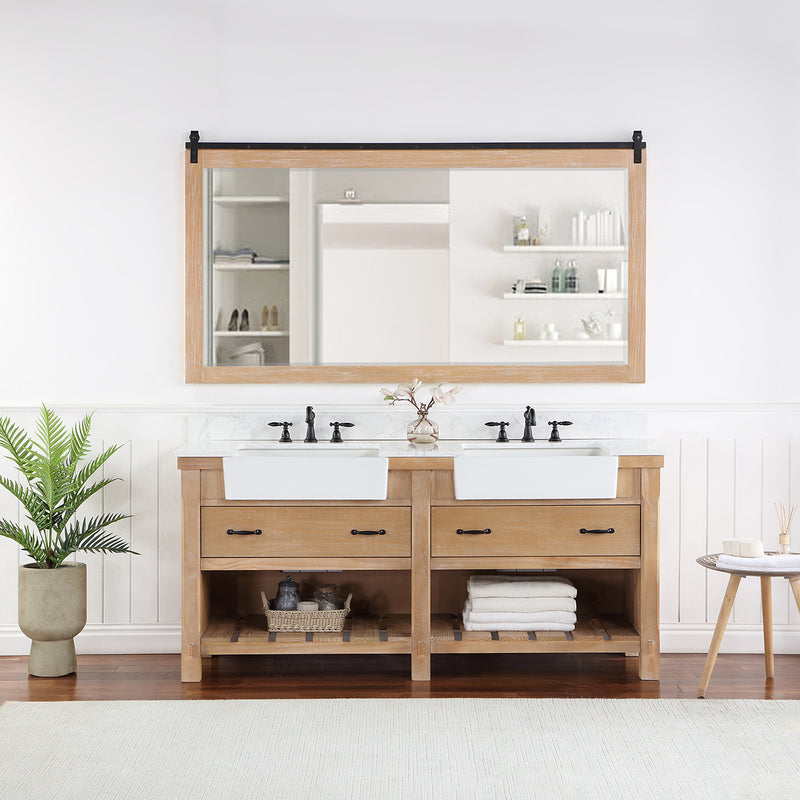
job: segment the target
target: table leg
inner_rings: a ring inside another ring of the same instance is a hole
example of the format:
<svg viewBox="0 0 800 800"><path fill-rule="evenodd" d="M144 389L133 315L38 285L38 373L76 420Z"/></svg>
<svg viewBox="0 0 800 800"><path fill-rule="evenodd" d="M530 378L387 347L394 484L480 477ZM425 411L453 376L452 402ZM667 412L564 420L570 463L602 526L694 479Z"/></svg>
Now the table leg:
<svg viewBox="0 0 800 800"><path fill-rule="evenodd" d="M800 576L795 576L788 578L793 595L799 611L800 611Z"/></svg>
<svg viewBox="0 0 800 800"><path fill-rule="evenodd" d="M723 635L730 615L741 578L742 577L731 573L720 611L698 690L698 697L705 697L706 692L717 656L719 651Z"/></svg>
<svg viewBox="0 0 800 800"><path fill-rule="evenodd" d="M772 615L771 576L760 576L761 588L762 614L764 643L765 651L765 662L766 678L774 678L774 673L773 638Z"/></svg>

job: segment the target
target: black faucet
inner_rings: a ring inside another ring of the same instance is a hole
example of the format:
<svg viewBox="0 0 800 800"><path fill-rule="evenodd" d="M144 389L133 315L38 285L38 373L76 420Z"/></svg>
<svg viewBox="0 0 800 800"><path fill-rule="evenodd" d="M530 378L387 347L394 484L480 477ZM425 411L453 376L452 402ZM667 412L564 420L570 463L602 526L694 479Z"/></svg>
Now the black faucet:
<svg viewBox="0 0 800 800"><path fill-rule="evenodd" d="M334 428L332 436L330 440L331 443L342 443L343 441L340 430L340 427L344 427L349 428L354 427L354 423L348 422L340 422L336 421L328 423Z"/></svg>
<svg viewBox="0 0 800 800"><path fill-rule="evenodd" d="M552 430L551 434L549 438L549 442L560 442L561 440L560 434L558 430L558 426L568 426L574 424L570 421L549 421L548 424L552 426Z"/></svg>
<svg viewBox="0 0 800 800"><path fill-rule="evenodd" d="M280 422L275 421L267 423L270 427L274 427L283 426L283 430L279 442L284 443L291 443L292 440L289 434L288 427L293 425L293 423L288 421Z"/></svg>
<svg viewBox="0 0 800 800"><path fill-rule="evenodd" d="M500 443L504 443L509 441L508 436L506 430L506 426L508 426L510 422L497 422L491 421L484 424L489 427L499 427L499 432L497 437L496 442Z"/></svg>
<svg viewBox="0 0 800 800"><path fill-rule="evenodd" d="M306 407L306 413L305 422L307 425L307 430L304 442L307 443L317 443L314 427L315 414L311 405Z"/></svg>
<svg viewBox="0 0 800 800"><path fill-rule="evenodd" d="M531 428L537 424L535 411L531 406L527 406L523 416L524 418L525 424L523 436L520 442L531 443L535 441L532 433Z"/></svg>

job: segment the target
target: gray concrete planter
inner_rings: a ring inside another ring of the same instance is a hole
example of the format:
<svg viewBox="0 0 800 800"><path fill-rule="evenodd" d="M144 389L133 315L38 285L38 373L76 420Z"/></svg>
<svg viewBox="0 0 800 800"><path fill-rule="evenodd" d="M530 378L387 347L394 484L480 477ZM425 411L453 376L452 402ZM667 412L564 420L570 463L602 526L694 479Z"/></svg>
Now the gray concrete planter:
<svg viewBox="0 0 800 800"><path fill-rule="evenodd" d="M29 662L29 674L42 677L57 677L75 672L77 668L76 655L73 639L86 625L87 602L86 587L86 565L82 563L69 563L55 569L40 569L34 564L27 564L19 567L19 625L23 633L32 640Z"/></svg>

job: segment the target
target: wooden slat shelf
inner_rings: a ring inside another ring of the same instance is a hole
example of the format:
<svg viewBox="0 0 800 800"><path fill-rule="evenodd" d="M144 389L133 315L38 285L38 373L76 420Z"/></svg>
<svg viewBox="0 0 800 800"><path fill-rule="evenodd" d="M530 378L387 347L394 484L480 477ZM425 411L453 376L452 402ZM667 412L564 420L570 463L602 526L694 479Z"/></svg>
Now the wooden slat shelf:
<svg viewBox="0 0 800 800"><path fill-rule="evenodd" d="M411 652L411 621L409 615L359 616L347 618L343 632L271 632L267 630L265 617L260 615L237 619L230 617L212 617L202 636L201 645L202 655L244 654L332 654L341 653L362 654L407 654Z"/></svg>
<svg viewBox="0 0 800 800"><path fill-rule="evenodd" d="M612 615L591 616L579 614L575 629L571 632L547 631L536 632L516 631L465 631L460 615L433 615L431 623L431 653L487 653L570 652L639 653L639 634L625 617Z"/></svg>

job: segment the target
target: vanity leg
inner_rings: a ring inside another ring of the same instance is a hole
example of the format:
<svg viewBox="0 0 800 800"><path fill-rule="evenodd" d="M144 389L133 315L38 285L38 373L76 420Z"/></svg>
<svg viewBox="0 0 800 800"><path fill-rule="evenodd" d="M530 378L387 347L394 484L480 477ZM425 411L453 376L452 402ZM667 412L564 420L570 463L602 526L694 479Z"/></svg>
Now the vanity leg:
<svg viewBox="0 0 800 800"><path fill-rule="evenodd" d="M760 576L761 590L763 631L765 652L765 669L767 678L774 678L773 638L771 580L769 576Z"/></svg>
<svg viewBox="0 0 800 800"><path fill-rule="evenodd" d="M433 480L433 471L416 471L412 472L412 526L411 595L411 677L413 681L430 681L431 638L430 625L431 609L430 508Z"/></svg>
<svg viewBox="0 0 800 800"><path fill-rule="evenodd" d="M199 682L202 677L201 644L202 627L207 619L207 593L200 565L200 470L181 470L182 519L182 633L181 656L181 682Z"/></svg>
<svg viewBox="0 0 800 800"><path fill-rule="evenodd" d="M640 645L639 660L639 676L641 680L660 680L659 590L659 518L660 468L642 468L641 473L641 564L637 589L638 597Z"/></svg>
<svg viewBox="0 0 800 800"><path fill-rule="evenodd" d="M736 593L742 576L731 574L729 580L720 611L698 690L698 697L705 697L710 679L720 647L724 632L733 606Z"/></svg>

